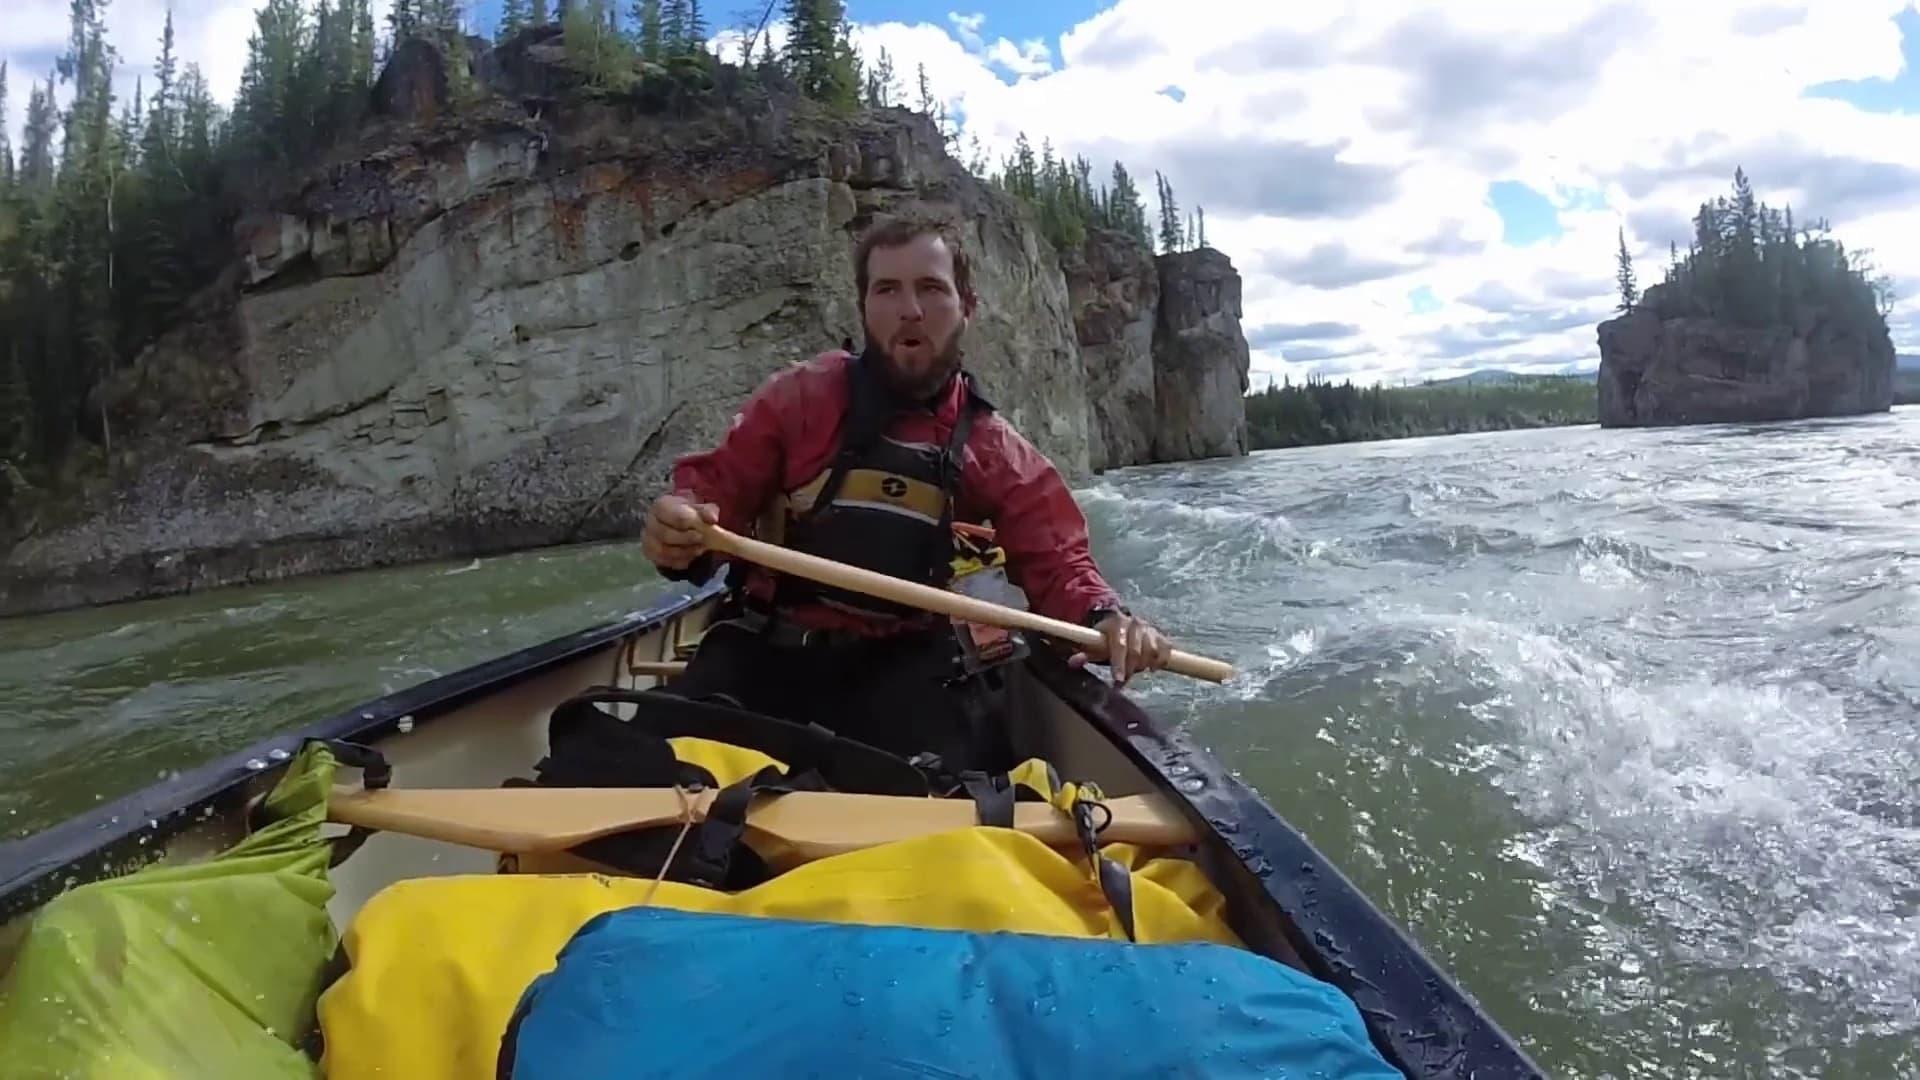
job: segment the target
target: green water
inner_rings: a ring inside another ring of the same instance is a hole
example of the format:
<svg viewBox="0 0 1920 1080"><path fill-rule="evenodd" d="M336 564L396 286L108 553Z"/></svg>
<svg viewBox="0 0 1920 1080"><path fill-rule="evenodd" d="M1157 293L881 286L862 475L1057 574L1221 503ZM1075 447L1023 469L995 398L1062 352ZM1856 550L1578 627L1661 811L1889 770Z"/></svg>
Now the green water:
<svg viewBox="0 0 1920 1080"><path fill-rule="evenodd" d="M641 609L674 585L660 579L632 544L521 553L480 561L407 567L0 621L0 838L21 835L255 740L452 671Z"/></svg>
<svg viewBox="0 0 1920 1080"><path fill-rule="evenodd" d="M1123 471L1081 490L1102 565L1134 606L1168 626L1184 648L1232 660L1242 674L1222 687L1158 674L1136 684L1142 703L1214 749L1425 946L1554 1076L1920 1076L1920 540L1920 409L1855 420L1638 432L1567 429L1278 451L1241 460ZM392 571L0 623L0 829L12 836L251 740L447 671L638 609L663 590L631 547L600 547Z"/></svg>

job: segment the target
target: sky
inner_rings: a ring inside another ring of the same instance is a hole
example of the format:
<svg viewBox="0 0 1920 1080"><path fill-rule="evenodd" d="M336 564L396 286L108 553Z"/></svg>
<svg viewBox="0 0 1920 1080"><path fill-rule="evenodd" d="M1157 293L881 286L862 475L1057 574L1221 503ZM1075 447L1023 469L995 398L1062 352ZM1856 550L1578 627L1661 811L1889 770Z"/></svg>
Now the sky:
<svg viewBox="0 0 1920 1080"><path fill-rule="evenodd" d="M1589 370L1598 365L1595 324L1614 313L1614 254L1623 229L1643 287L1658 280L1671 241L1684 246L1699 202L1729 190L1735 165L1743 165L1763 201L1793 206L1798 221L1824 216L1849 248L1866 249L1896 284L1895 347L1920 353L1920 13L1915 0L1554 0L1322 0L1311 4L1245 0L848 0L856 44L870 60L886 49L906 85L920 63L950 114L998 160L1020 134L1090 160L1098 177L1122 160L1151 198L1155 171L1168 177L1181 208L1205 207L1208 240L1239 269L1255 387L1287 376L1401 382L1484 369ZM175 0L181 59L198 60L221 98L237 87L256 0ZM30 78L44 78L65 39L67 0L9 0L0 51L10 62L8 124L16 145ZM166 0L112 0L108 30L121 53L123 94L155 53ZM721 49L766 0L708 1L704 11ZM492 26L499 0L479 0L468 16L478 30Z"/></svg>

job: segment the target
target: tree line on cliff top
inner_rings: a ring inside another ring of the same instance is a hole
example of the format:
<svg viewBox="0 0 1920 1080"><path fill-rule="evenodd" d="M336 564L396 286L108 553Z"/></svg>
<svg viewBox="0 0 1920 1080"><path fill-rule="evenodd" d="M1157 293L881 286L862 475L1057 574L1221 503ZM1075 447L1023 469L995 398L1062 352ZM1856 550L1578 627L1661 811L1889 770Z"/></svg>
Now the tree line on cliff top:
<svg viewBox="0 0 1920 1080"><path fill-rule="evenodd" d="M0 507L23 486L47 482L61 463L111 458L113 431L95 389L177 319L188 299L230 263L232 222L247 198L298 172L365 122L380 66L399 42L417 36L434 42L446 56L449 92L456 104L475 95L464 14L459 0L396 0L379 26L369 0L266 0L256 13L244 74L230 109L214 100L199 65L178 58L170 12L152 71L139 75L131 99L122 100L112 82L122 60L104 30L108 0L71 0L67 48L29 95L19 152L9 143L5 60L0 58ZM530 27L559 24L569 64L581 74L585 93L660 79L696 93L713 85L707 17L696 0L506 0L497 36L502 40ZM832 111L907 106L931 116L955 152L958 133L920 69L910 98L884 50L870 67L855 50L841 0L752 0L738 66L784 80ZM1182 217L1169 184L1157 175L1158 219L1151 226L1132 174L1116 162L1109 182L1095 184L1086 158L1065 159L1046 142L1036 157L1024 133L1002 162L990 165L975 138L967 165L976 175L1030 204L1045 234L1062 251L1079 245L1091 227L1115 229L1164 252L1205 246L1204 211ZM775 49L767 26L777 7L789 28L784 48Z"/></svg>
<svg viewBox="0 0 1920 1080"><path fill-rule="evenodd" d="M1877 322L1883 334L1894 298L1889 278L1875 271L1868 251L1848 249L1832 235L1825 219L1797 229L1791 205L1779 210L1757 200L1744 168L1735 168L1731 194L1702 202L1693 220L1694 234L1684 255L1672 241L1662 285L1642 296L1622 228L1615 260L1620 312L1646 308L1660 318L1702 317L1747 327L1794 326L1805 313L1819 310L1853 325L1869 326Z"/></svg>

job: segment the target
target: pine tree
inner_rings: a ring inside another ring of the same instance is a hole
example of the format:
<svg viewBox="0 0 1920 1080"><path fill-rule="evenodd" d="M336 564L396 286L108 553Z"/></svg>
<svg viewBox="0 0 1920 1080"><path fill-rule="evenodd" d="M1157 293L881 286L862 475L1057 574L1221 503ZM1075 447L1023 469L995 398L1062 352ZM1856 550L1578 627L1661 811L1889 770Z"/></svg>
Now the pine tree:
<svg viewBox="0 0 1920 1080"><path fill-rule="evenodd" d="M36 83L31 91L23 129L23 144L16 173L20 187L27 192L42 193L50 191L54 180L54 163L53 142L57 121L53 79L51 74L44 88Z"/></svg>
<svg viewBox="0 0 1920 1080"><path fill-rule="evenodd" d="M15 166L10 139L10 116L7 106L7 84L8 62L5 58L0 58L0 200L10 196L15 172Z"/></svg>
<svg viewBox="0 0 1920 1080"><path fill-rule="evenodd" d="M919 101L919 112L929 116L933 115L934 98L923 61L917 65L917 85Z"/></svg>
<svg viewBox="0 0 1920 1080"><path fill-rule="evenodd" d="M161 39L161 50L154 69L156 85L152 106L143 136L142 155L150 174L170 162L177 126L174 90L176 79L175 39L172 12L170 8L166 16Z"/></svg>
<svg viewBox="0 0 1920 1080"><path fill-rule="evenodd" d="M420 21L415 5L425 0L394 0L388 16L388 20L392 43L396 46L417 32Z"/></svg>
<svg viewBox="0 0 1920 1080"><path fill-rule="evenodd" d="M665 56L682 56L686 50L688 12L688 0L662 0L659 6L661 48Z"/></svg>
<svg viewBox="0 0 1920 1080"><path fill-rule="evenodd" d="M1630 254L1624 239L1624 226L1618 229L1619 245L1618 250L1616 279L1620 294L1619 312L1629 312L1633 310L1638 300L1638 292Z"/></svg>
<svg viewBox="0 0 1920 1080"><path fill-rule="evenodd" d="M1116 160L1112 174L1112 187L1107 196L1109 225L1114 228L1132 235L1144 246L1151 250L1153 246L1153 237L1147 225L1146 210L1138 190L1124 164Z"/></svg>
<svg viewBox="0 0 1920 1080"><path fill-rule="evenodd" d="M883 46L873 69L867 74L865 104L871 108L886 108L895 104L900 94L891 57L888 51Z"/></svg>
<svg viewBox="0 0 1920 1080"><path fill-rule="evenodd" d="M681 55L706 54L708 28L701 12L699 0L686 0L687 8L683 32L684 47Z"/></svg>
<svg viewBox="0 0 1920 1080"><path fill-rule="evenodd" d="M660 0L634 0L629 17L636 29L635 43L643 59L657 64L662 58L662 18Z"/></svg>
<svg viewBox="0 0 1920 1080"><path fill-rule="evenodd" d="M235 124L244 147L260 160L303 156L311 145L310 102L305 99L301 76L306 36L305 15L300 0L269 0L256 12L256 29L249 41L249 55L234 106ZM418 27L409 11L407 26ZM402 6L395 4L396 18Z"/></svg>
<svg viewBox="0 0 1920 1080"><path fill-rule="evenodd" d="M842 0L785 0L789 31L786 56L791 73L804 95L838 109L850 109L858 106L861 84L855 72L855 57L848 37Z"/></svg>
<svg viewBox="0 0 1920 1080"><path fill-rule="evenodd" d="M1159 238L1163 255L1178 251L1182 240L1179 212L1170 183L1156 170L1156 178L1159 191L1160 211L1160 225Z"/></svg>
<svg viewBox="0 0 1920 1080"><path fill-rule="evenodd" d="M188 63L183 71L180 80L180 121L178 151L184 161L198 166L211 165L214 151L214 131L217 107L213 101L205 79L197 63Z"/></svg>
<svg viewBox="0 0 1920 1080"><path fill-rule="evenodd" d="M967 168L972 175L983 180L988 178L990 167L987 155L976 133L970 135L969 153L967 163Z"/></svg>
<svg viewBox="0 0 1920 1080"><path fill-rule="evenodd" d="M1022 131L1017 136L1013 155L1006 168L1006 187L1012 194L1031 200L1037 199L1039 187L1038 163L1026 134Z"/></svg>
<svg viewBox="0 0 1920 1080"><path fill-rule="evenodd" d="M1198 232L1197 233L1197 247L1203 249L1208 247L1205 228L1204 207L1197 207Z"/></svg>
<svg viewBox="0 0 1920 1080"><path fill-rule="evenodd" d="M371 87L376 79L375 60L376 37L371 9L371 0L353 0L351 86L356 87ZM357 115L364 104L364 100L355 103L353 111Z"/></svg>
<svg viewBox="0 0 1920 1080"><path fill-rule="evenodd" d="M496 41L504 41L525 27L527 23L526 0L503 0L501 15L495 37Z"/></svg>
<svg viewBox="0 0 1920 1080"><path fill-rule="evenodd" d="M527 18L530 26L544 26L550 23L546 0L529 0L528 14Z"/></svg>

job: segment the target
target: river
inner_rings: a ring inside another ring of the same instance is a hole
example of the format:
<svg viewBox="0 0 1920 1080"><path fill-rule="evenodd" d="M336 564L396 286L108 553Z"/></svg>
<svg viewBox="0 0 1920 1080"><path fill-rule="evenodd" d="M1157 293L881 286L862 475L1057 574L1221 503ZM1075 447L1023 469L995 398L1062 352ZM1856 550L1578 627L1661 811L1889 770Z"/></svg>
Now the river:
<svg viewBox="0 0 1920 1080"><path fill-rule="evenodd" d="M1870 418L1648 431L1558 429L1264 452L1243 460L1118 471L1081 490L1101 562L1137 608L1166 624L1184 647L1233 660L1242 674L1222 687L1156 674L1136 684L1146 704L1215 749L1418 939L1555 1076L1920 1076L1920 501L1920 408ZM594 547L378 572L0 622L0 834L17 835L221 751L438 673L636 609L662 589L631 547Z"/></svg>

